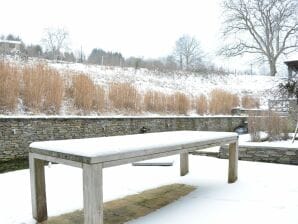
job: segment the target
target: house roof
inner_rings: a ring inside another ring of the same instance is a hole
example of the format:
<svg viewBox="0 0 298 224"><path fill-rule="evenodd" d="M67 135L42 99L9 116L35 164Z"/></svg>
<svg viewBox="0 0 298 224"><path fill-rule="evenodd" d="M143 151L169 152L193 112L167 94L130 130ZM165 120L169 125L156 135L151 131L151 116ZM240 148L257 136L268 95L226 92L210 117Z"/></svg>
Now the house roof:
<svg viewBox="0 0 298 224"><path fill-rule="evenodd" d="M19 44L20 46L21 42L22 41L18 41L6 40L0 39L0 43L4 43L15 44Z"/></svg>
<svg viewBox="0 0 298 224"><path fill-rule="evenodd" d="M298 70L298 58L297 60L292 60L283 62L287 65L287 66Z"/></svg>

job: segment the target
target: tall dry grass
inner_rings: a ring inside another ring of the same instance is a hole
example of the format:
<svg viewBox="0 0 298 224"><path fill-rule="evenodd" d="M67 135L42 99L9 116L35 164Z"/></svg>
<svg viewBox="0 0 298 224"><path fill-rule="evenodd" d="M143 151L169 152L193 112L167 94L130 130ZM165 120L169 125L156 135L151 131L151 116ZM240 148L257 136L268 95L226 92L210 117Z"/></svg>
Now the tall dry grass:
<svg viewBox="0 0 298 224"><path fill-rule="evenodd" d="M144 110L149 112L158 113L165 113L167 109L166 106L166 94L156 91L149 91L144 94Z"/></svg>
<svg viewBox="0 0 298 224"><path fill-rule="evenodd" d="M255 108L259 108L260 106L260 100L257 98L252 96L246 95L244 96L242 96L241 101L242 107L245 108L250 109Z"/></svg>
<svg viewBox="0 0 298 224"><path fill-rule="evenodd" d="M105 106L105 92L103 88L103 87L94 84L94 83L87 75L81 74L79 74L74 76L72 80L72 84L70 88L70 90L68 90L68 94L70 94L74 101L74 105L77 109L81 109L84 113L87 113L93 110L99 111L103 111Z"/></svg>
<svg viewBox="0 0 298 224"><path fill-rule="evenodd" d="M154 91L150 91L145 93L144 98L144 107L145 111L152 112L161 113L165 114L166 113L183 114L186 115L190 108L190 99L185 94L178 92L177 92L173 94L165 94L160 92Z"/></svg>
<svg viewBox="0 0 298 224"><path fill-rule="evenodd" d="M106 110L106 103L105 99L106 95L105 91L103 87L98 85L95 85L95 89L94 104L94 109L99 112L104 112L102 111Z"/></svg>
<svg viewBox="0 0 298 224"><path fill-rule="evenodd" d="M275 112L271 111L270 110L267 117L265 123L266 131L268 134L269 141L285 140L288 139L289 135L289 126L287 117L281 116Z"/></svg>
<svg viewBox="0 0 298 224"><path fill-rule="evenodd" d="M196 109L197 113L202 115L208 112L212 114L229 114L232 108L239 105L239 98L235 95L221 89L216 89L211 92L208 101L206 96L203 94L191 101L189 96L179 92L171 94L167 94L155 91L145 92L142 96L132 84L128 83L111 83L108 88L108 95L103 87L94 84L93 80L84 74L75 74L71 73L66 76L73 78L62 78L58 71L43 64L22 67L14 67L6 63L0 62L0 111L6 110L11 111L15 110L20 97L27 111L48 113L50 114L59 113L65 95L66 102L73 102L75 108L82 111L86 114L92 111L96 111L100 112L104 111L108 112L117 111L128 113L140 113L142 110L155 113L168 114L182 114L186 115L192 106ZM242 99L242 104L247 108L259 106L259 100L245 95Z"/></svg>
<svg viewBox="0 0 298 224"><path fill-rule="evenodd" d="M215 89L211 91L210 95L209 108L209 112L212 114L230 114L233 107L239 106L239 101L240 103L239 97L235 94L233 94L227 91L220 89Z"/></svg>
<svg viewBox="0 0 298 224"><path fill-rule="evenodd" d="M202 94L201 95L197 97L194 101L194 105L197 113L200 115L202 115L207 114L208 110L208 101L206 96Z"/></svg>
<svg viewBox="0 0 298 224"><path fill-rule="evenodd" d="M16 67L9 64L9 63L1 61L0 64L0 111L3 112L11 112L15 111L17 107L19 94L20 80L20 76L18 71Z"/></svg>
<svg viewBox="0 0 298 224"><path fill-rule="evenodd" d="M131 84L129 83L111 83L109 86L109 90L108 97L110 105L114 110L128 112L138 112L140 111L142 107L141 102L141 96L137 89Z"/></svg>
<svg viewBox="0 0 298 224"><path fill-rule="evenodd" d="M248 119L248 130L252 141L257 142L261 141L261 137L260 133L263 132L267 133L269 141L284 140L288 139L289 126L288 122L287 117L281 116L277 113L273 111L269 111L266 116L260 116L255 113L250 113Z"/></svg>
<svg viewBox="0 0 298 224"><path fill-rule="evenodd" d="M44 112L52 114L59 113L60 107L61 109L64 93L64 82L58 71L43 64L37 64L39 65L29 66L25 67L22 71L23 75L23 82L22 95L23 103L27 110L34 112Z"/></svg>
<svg viewBox="0 0 298 224"><path fill-rule="evenodd" d="M178 92L176 92L172 94L168 94L164 95L165 105L165 113L169 113L181 115L186 115L190 108L191 102L188 96L187 97L184 93Z"/></svg>
<svg viewBox="0 0 298 224"><path fill-rule="evenodd" d="M256 113L250 112L248 118L248 133L249 133L251 137L251 141L254 142L260 142L261 140L261 131L265 131L265 127L264 129L265 123L265 118L257 115Z"/></svg>
<svg viewBox="0 0 298 224"><path fill-rule="evenodd" d="M176 92L174 95L174 100L176 109L176 113L186 115L190 108L190 101L188 97L184 93Z"/></svg>

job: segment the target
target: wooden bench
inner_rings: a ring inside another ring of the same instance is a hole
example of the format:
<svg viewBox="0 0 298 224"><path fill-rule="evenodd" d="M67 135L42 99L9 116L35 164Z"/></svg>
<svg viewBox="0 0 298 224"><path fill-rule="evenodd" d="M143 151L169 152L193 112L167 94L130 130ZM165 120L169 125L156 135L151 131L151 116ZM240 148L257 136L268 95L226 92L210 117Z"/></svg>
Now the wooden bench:
<svg viewBox="0 0 298 224"><path fill-rule="evenodd" d="M44 162L48 161L83 168L83 174L84 221L85 224L103 224L102 169L105 168L144 160L180 154L180 176L187 175L189 169L188 158L188 153L196 150L224 144L229 144L229 155L228 182L233 184L237 179L238 145L238 136L236 133L222 132L180 131L164 132L133 135L93 138L64 140L37 142L30 144L29 160L30 170L32 209L33 217L40 223L47 220L47 210L44 166Z"/></svg>

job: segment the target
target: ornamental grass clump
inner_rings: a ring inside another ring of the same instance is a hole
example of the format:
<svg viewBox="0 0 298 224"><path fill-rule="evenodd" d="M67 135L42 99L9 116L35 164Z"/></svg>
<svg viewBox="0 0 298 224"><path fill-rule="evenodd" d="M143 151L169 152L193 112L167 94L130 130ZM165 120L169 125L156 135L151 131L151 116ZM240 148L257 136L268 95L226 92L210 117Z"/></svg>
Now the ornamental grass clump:
<svg viewBox="0 0 298 224"><path fill-rule="evenodd" d="M70 89L69 91L68 89L68 93L73 99L73 103L76 108L80 110L85 114L89 113L92 111L102 112L105 108L105 91L103 87L95 84L94 83L91 78L90 79L87 75L81 74L76 74L78 75L74 75Z"/></svg>
<svg viewBox="0 0 298 224"><path fill-rule="evenodd" d="M227 91L220 89L215 89L211 91L210 95L209 108L209 112L212 114L229 114L231 113L231 109L238 106L240 101L238 96Z"/></svg>
<svg viewBox="0 0 298 224"><path fill-rule="evenodd" d="M137 89L131 84L129 83L111 83L109 86L109 90L108 95L109 103L111 108L117 111L128 112L132 112L136 113L141 111L142 106L141 101L141 96Z"/></svg>
<svg viewBox="0 0 298 224"><path fill-rule="evenodd" d="M269 111L265 116L263 115L256 115L256 113L250 113L248 119L248 130L251 137L251 141L255 142L259 142L264 140L273 141L287 140L289 137L289 126L287 117L279 115L279 114L273 111ZM265 133L267 137L263 139L261 137L261 132Z"/></svg>
<svg viewBox="0 0 298 224"><path fill-rule="evenodd" d="M8 112L12 112L16 110L18 103L19 94L20 88L20 74L16 66L14 66L6 62L2 61L0 61L0 112L4 113Z"/></svg>
<svg viewBox="0 0 298 224"><path fill-rule="evenodd" d="M256 109L260 107L260 100L257 98L252 96L246 95L241 97L241 103L243 108L252 109Z"/></svg>
<svg viewBox="0 0 298 224"><path fill-rule="evenodd" d="M49 114L55 114L59 113L62 103L64 95L64 82L58 71L43 64L36 65L28 66L22 69L23 80L22 85L22 99L26 110L34 113L39 112L43 112Z"/></svg>

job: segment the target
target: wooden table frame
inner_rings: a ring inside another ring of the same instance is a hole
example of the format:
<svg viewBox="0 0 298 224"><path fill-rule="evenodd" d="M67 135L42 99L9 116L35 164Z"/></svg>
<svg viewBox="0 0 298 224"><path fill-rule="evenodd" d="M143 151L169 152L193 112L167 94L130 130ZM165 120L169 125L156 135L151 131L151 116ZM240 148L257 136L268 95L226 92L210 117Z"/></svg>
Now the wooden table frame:
<svg viewBox="0 0 298 224"><path fill-rule="evenodd" d="M32 212L33 216L38 223L45 223L48 218L47 209L45 179L45 171L44 169L45 161L53 162L82 168L83 172L83 189L84 211L84 224L103 224L103 197L102 186L103 182L102 173L103 168L125 164L144 160L180 154L180 175L183 176L189 172L188 152L219 145L229 144L229 155L228 178L228 183L233 183L237 180L238 152L238 137L236 134L225 138L220 138L207 141L193 143L189 145L178 145L174 147L169 147L159 152L153 149L152 153L147 150L146 153L138 153L137 155L124 158L119 157L118 159L109 161L102 161L98 162L76 156L63 153L53 152L49 153L46 151L40 150L37 148L30 148L29 157L30 176L31 186Z"/></svg>

